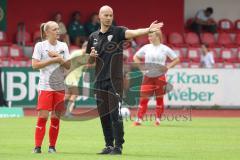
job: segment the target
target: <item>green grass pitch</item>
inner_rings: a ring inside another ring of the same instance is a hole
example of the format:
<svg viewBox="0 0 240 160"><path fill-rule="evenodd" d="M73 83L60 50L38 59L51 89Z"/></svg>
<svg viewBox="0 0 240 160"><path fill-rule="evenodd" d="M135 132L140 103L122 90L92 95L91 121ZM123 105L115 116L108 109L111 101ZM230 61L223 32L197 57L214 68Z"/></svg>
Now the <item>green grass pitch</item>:
<svg viewBox="0 0 240 160"><path fill-rule="evenodd" d="M25 118L7 119L0 119L0 160L65 160L112 160L116 159L133 160L151 160L155 159L166 160L239 160L240 156L240 118L192 118L192 121L179 122L175 121L163 121L159 127L154 126L154 122L145 122L143 126L137 127L132 127L132 121L124 121L125 127L125 138L126 142L124 145L123 155L117 156L106 155L104 156L95 154L98 152L104 147L102 131L101 130L99 119L77 122L68 122L62 121L59 138L57 144L57 154L47 154L48 142L48 126L47 128L44 142L42 148L43 154L33 154L32 150L34 146L34 128L36 121L36 117L23 117Z"/></svg>

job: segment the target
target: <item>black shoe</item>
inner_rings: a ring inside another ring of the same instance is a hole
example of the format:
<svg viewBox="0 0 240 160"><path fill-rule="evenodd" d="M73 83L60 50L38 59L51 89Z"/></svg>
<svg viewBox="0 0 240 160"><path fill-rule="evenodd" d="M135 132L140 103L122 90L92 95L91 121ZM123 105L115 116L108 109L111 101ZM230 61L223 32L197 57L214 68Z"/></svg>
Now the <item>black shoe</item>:
<svg viewBox="0 0 240 160"><path fill-rule="evenodd" d="M114 147L114 149L108 154L113 155L121 155L122 153L122 147Z"/></svg>
<svg viewBox="0 0 240 160"><path fill-rule="evenodd" d="M51 146L50 146L48 150L48 153L56 153L56 151L55 147Z"/></svg>
<svg viewBox="0 0 240 160"><path fill-rule="evenodd" d="M105 148L99 153L97 154L108 154L113 151L114 148L112 146L108 146Z"/></svg>
<svg viewBox="0 0 240 160"><path fill-rule="evenodd" d="M41 151L41 147L35 147L33 151L33 153L43 153Z"/></svg>

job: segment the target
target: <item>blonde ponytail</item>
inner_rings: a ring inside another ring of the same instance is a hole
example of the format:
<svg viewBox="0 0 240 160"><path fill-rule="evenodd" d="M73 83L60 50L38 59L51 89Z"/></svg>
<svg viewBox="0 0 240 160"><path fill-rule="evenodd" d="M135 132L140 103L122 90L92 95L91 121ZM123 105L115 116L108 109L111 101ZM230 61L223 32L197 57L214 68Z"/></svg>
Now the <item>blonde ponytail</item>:
<svg viewBox="0 0 240 160"><path fill-rule="evenodd" d="M46 39L45 26L46 23L42 23L40 26L40 30L42 42L43 41Z"/></svg>

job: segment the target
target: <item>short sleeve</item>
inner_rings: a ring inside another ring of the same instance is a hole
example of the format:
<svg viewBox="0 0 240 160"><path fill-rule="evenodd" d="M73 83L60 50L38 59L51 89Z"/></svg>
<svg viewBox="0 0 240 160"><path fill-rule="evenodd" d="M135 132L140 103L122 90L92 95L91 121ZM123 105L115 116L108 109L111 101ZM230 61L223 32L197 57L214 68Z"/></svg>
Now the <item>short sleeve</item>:
<svg viewBox="0 0 240 160"><path fill-rule="evenodd" d="M70 56L68 47L66 43L64 43L64 59L66 60L70 59Z"/></svg>
<svg viewBox="0 0 240 160"><path fill-rule="evenodd" d="M92 33L89 37L86 50L86 53L89 54L91 53L91 48L93 45L93 36Z"/></svg>
<svg viewBox="0 0 240 160"><path fill-rule="evenodd" d="M210 17L206 17L204 13L204 10L201 10L197 12L196 17L197 18L204 21L208 20Z"/></svg>
<svg viewBox="0 0 240 160"><path fill-rule="evenodd" d="M142 47L136 52L136 56L140 58L144 58L146 53L146 45Z"/></svg>
<svg viewBox="0 0 240 160"><path fill-rule="evenodd" d="M178 57L176 53L170 48L167 46L166 47L167 56L172 60Z"/></svg>
<svg viewBox="0 0 240 160"><path fill-rule="evenodd" d="M201 19L202 18L201 13L201 11L198 11L196 14L196 18Z"/></svg>
<svg viewBox="0 0 240 160"><path fill-rule="evenodd" d="M125 35L125 33L127 29L126 27L119 27L119 30L118 35L120 40L126 40Z"/></svg>
<svg viewBox="0 0 240 160"><path fill-rule="evenodd" d="M210 59L210 61L213 65L215 63L214 58L212 53L210 53L209 57Z"/></svg>
<svg viewBox="0 0 240 160"><path fill-rule="evenodd" d="M40 42L39 42L35 45L33 53L32 58L37 60L41 60L41 57L42 51Z"/></svg>

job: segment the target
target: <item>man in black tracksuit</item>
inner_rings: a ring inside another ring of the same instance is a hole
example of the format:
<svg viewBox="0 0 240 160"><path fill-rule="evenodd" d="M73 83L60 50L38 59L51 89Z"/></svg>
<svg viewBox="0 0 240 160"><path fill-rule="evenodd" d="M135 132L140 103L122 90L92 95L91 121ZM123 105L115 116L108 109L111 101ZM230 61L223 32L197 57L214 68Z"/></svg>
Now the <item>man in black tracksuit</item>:
<svg viewBox="0 0 240 160"><path fill-rule="evenodd" d="M122 95L123 89L123 53L121 44L123 44L124 40L131 39L135 37L148 34L159 30L163 25L163 23L154 22L147 28L138 29L134 30L130 30L123 27L112 26L113 16L113 11L111 7L107 6L102 6L99 11L99 15L101 26L100 30L94 32L90 35L87 48L86 53L89 53L93 60L95 58L96 62L95 75L96 75L95 88L94 88L96 96L97 102L97 106L102 126L105 139L106 147L99 154L122 154L122 150L124 141L123 135L124 137L123 123L121 115L119 115L119 108L121 104Z"/></svg>

